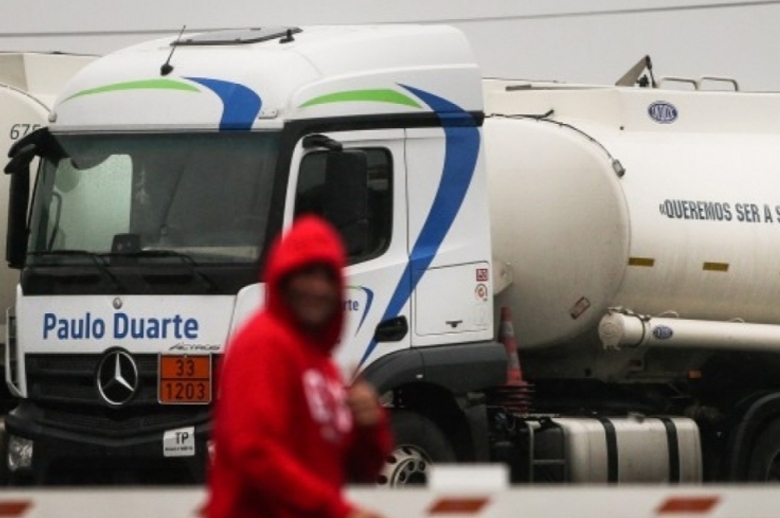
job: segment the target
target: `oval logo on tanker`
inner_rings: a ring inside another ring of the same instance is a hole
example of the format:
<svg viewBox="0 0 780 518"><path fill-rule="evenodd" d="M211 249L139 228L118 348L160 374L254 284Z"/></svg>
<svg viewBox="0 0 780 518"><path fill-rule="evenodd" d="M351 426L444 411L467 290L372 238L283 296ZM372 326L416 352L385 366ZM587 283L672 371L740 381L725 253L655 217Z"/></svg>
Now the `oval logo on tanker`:
<svg viewBox="0 0 780 518"><path fill-rule="evenodd" d="M663 101L657 101L648 106L648 115L655 121L662 124L668 124L674 122L678 116L678 112L675 106L670 103Z"/></svg>
<svg viewBox="0 0 780 518"><path fill-rule="evenodd" d="M655 338L659 340L665 340L670 339L673 335L673 331L669 326L660 325L653 328L652 333Z"/></svg>

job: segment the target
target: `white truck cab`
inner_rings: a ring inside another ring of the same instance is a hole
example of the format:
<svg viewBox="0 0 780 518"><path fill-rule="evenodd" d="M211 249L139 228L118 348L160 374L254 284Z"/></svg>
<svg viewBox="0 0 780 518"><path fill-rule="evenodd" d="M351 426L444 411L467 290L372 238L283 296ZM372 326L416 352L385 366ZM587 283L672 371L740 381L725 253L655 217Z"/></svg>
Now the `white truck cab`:
<svg viewBox="0 0 780 518"><path fill-rule="evenodd" d="M341 231L349 256L346 330L337 356L347 376L370 369L385 357L404 364L402 369L382 369L383 375L436 379L477 389L504 380L504 348L494 342L486 184L481 146L482 96L479 73L463 35L451 28L409 27L276 28L196 35L153 42L120 51L87 67L61 92L47 127L18 143L12 169L16 192L26 191L26 163L34 154L43 157L30 208L20 194L10 214L19 230L8 260L23 271L16 304L16 339L8 353L21 359L7 375L8 384L23 401L6 419L14 468L40 482L70 479L66 468L78 461L86 482L139 474L146 481L160 473L173 480L201 480L206 456L215 367L232 332L262 304L263 285L259 273L270 242L304 212L326 216ZM466 376L474 357L483 353L491 368L475 378ZM463 347L463 356L442 351L442 345Z"/></svg>

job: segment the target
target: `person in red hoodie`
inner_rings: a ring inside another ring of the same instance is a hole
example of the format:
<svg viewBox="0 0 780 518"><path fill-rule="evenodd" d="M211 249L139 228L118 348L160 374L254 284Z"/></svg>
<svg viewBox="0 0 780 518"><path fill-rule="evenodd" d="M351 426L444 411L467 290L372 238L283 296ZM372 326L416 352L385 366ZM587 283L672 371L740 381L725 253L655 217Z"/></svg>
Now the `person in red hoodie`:
<svg viewBox="0 0 780 518"><path fill-rule="evenodd" d="M209 475L208 518L281 518L304 517L341 518L379 518L379 514L353 505L344 497L343 486L348 479L369 482L375 479L393 445L387 416L372 386L361 380L346 388L330 355L340 337L343 322L344 252L339 237L328 224L313 215L298 218L289 232L273 245L265 270L266 308L253 315L228 344L221 368L213 431L214 453Z"/></svg>

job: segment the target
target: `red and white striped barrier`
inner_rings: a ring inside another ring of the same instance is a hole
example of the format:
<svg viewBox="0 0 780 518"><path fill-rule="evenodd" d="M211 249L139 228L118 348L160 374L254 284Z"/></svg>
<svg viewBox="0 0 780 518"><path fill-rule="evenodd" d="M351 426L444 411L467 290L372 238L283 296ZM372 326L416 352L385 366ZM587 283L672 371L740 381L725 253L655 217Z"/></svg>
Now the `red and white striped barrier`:
<svg viewBox="0 0 780 518"><path fill-rule="evenodd" d="M754 487L570 487L555 488L534 486L489 493L447 492L419 489L384 489L350 488L347 493L354 502L382 513L387 518L446 517L543 518L764 518L780 517L780 489L772 486ZM207 493L201 489L139 489L74 489L11 491L0 491L0 518L200 518Z"/></svg>
<svg viewBox="0 0 780 518"><path fill-rule="evenodd" d="M428 488L383 489L367 487L350 487L347 491L349 498L358 505L380 512L386 518L463 518L468 517L507 518L780 518L780 486L770 484L759 486L736 485L732 486L526 486L508 487L506 470L501 465L444 467L432 471ZM0 518L202 518L207 494L203 488L171 489L138 487L127 489L40 489L0 491Z"/></svg>

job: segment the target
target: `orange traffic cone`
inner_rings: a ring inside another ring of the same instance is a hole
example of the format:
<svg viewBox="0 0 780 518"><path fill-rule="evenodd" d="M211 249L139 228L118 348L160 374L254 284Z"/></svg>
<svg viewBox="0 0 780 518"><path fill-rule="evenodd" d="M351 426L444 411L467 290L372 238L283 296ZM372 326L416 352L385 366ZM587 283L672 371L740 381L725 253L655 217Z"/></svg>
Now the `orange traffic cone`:
<svg viewBox="0 0 780 518"><path fill-rule="evenodd" d="M499 341L504 345L508 359L507 370L507 377L506 386L524 386L520 365L517 344L515 337L510 307L502 307L500 315L499 336Z"/></svg>
<svg viewBox="0 0 780 518"><path fill-rule="evenodd" d="M498 338L504 346L507 356L507 379L505 384L494 391L498 399L498 403L510 410L517 413L526 414L531 411L533 387L523 379L519 358L518 349L513 326L510 307L501 307Z"/></svg>

